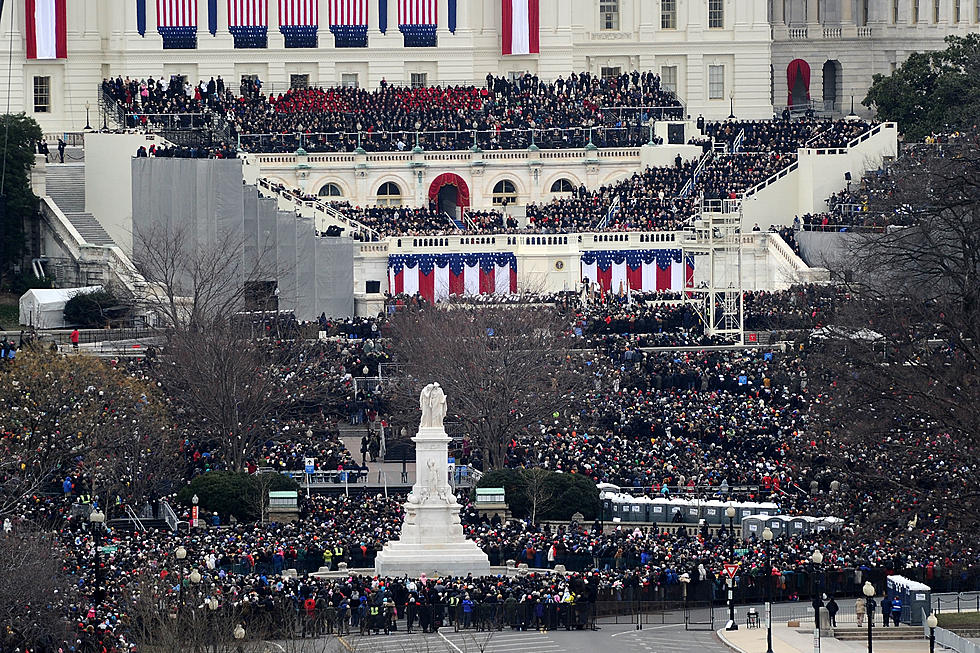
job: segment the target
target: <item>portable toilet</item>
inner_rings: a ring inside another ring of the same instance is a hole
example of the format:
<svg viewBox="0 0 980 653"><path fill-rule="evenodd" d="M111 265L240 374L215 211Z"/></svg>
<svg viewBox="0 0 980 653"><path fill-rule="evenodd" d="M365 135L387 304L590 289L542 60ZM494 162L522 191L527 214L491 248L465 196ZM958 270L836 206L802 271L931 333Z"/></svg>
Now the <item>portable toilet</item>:
<svg viewBox="0 0 980 653"><path fill-rule="evenodd" d="M901 622L913 626L921 626L923 610L928 615L931 610L931 588L925 584L908 579L900 575L892 575L887 577L887 589L889 596L898 596L902 603Z"/></svg>

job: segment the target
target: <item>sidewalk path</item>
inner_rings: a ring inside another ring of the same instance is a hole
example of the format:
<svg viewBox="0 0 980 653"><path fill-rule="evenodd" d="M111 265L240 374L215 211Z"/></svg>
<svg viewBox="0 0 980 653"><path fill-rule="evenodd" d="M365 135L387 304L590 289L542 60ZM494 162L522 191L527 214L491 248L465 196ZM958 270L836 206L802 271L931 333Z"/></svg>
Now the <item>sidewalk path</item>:
<svg viewBox="0 0 980 653"><path fill-rule="evenodd" d="M767 649L767 630L763 628L749 629L741 625L738 631L726 631L722 629L717 633L722 642L739 653L765 653ZM773 653L814 653L813 635L809 633L799 633L797 628L790 628L783 624L773 624ZM929 643L925 638L917 640L873 641L873 649L875 653L928 653ZM865 653L867 649L867 641L840 641L834 638L822 637L820 653Z"/></svg>

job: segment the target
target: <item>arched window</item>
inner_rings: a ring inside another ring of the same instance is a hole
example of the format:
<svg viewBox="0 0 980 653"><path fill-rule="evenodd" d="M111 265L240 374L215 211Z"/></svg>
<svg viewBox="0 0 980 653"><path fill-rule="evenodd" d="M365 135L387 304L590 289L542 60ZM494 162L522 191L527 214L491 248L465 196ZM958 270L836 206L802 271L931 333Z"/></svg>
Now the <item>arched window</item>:
<svg viewBox="0 0 980 653"><path fill-rule="evenodd" d="M506 204L513 204L517 202L517 193L515 184L511 181L505 179L500 181L494 186L492 194L492 204L498 206Z"/></svg>
<svg viewBox="0 0 980 653"><path fill-rule="evenodd" d="M335 183L328 183L321 187L318 193L318 196L323 197L343 197L343 192L340 186Z"/></svg>
<svg viewBox="0 0 980 653"><path fill-rule="evenodd" d="M560 178L553 183L551 187L551 193L570 193L574 192L574 187L571 181L566 178Z"/></svg>
<svg viewBox="0 0 980 653"><path fill-rule="evenodd" d="M379 187L377 194L377 204L380 206L400 206L402 202L401 190L397 184L393 182L386 182Z"/></svg>

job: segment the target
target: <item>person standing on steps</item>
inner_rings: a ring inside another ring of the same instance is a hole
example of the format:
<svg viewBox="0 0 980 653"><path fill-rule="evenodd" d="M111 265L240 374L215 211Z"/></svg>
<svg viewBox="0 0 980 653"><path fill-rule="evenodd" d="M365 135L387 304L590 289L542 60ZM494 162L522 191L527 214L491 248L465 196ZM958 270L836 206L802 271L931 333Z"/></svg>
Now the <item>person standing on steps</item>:
<svg viewBox="0 0 980 653"><path fill-rule="evenodd" d="M65 141L59 137L58 140L58 151L60 163L64 164L64 156L66 145Z"/></svg>

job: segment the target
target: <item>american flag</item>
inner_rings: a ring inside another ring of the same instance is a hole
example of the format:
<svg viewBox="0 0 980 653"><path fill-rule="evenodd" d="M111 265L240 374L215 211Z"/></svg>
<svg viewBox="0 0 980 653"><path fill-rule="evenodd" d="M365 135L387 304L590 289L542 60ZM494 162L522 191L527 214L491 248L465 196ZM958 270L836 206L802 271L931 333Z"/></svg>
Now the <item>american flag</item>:
<svg viewBox="0 0 980 653"><path fill-rule="evenodd" d="M368 23L368 0L329 0L330 26L366 26Z"/></svg>
<svg viewBox="0 0 980 653"><path fill-rule="evenodd" d="M268 23L268 0L228 0L228 23L230 27L267 27Z"/></svg>
<svg viewBox="0 0 980 653"><path fill-rule="evenodd" d="M157 9L158 27L197 27L197 0L157 0Z"/></svg>
<svg viewBox="0 0 980 653"><path fill-rule="evenodd" d="M399 10L399 25L438 25L437 6L437 0L398 0Z"/></svg>
<svg viewBox="0 0 980 653"><path fill-rule="evenodd" d="M318 4L317 0L279 0L279 21L281 26L318 26Z"/></svg>

